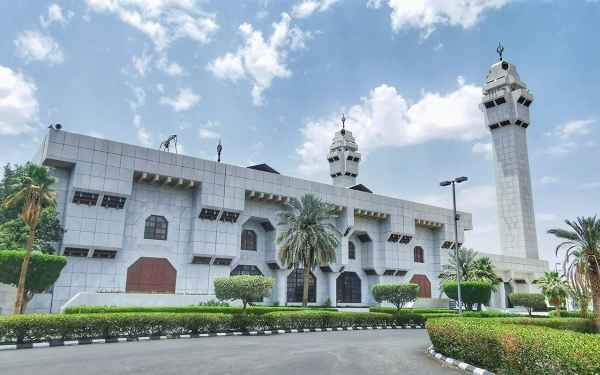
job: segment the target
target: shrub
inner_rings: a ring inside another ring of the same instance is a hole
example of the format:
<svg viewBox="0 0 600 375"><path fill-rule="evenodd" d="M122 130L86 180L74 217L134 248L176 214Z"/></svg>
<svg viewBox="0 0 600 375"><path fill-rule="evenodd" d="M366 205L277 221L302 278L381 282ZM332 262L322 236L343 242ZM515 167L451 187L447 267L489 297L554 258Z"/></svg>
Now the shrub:
<svg viewBox="0 0 600 375"><path fill-rule="evenodd" d="M484 320L467 318L459 319L443 319L431 319L426 326L432 343L436 349L445 355L489 370L506 374L545 375L596 374L600 372L600 341L596 336L563 330L548 328L553 326L565 328L564 321L572 321L576 319L534 319L528 318L488 319ZM582 327L593 328L588 320L580 319ZM522 324L537 325L526 327Z"/></svg>
<svg viewBox="0 0 600 375"><path fill-rule="evenodd" d="M401 283L399 284L379 284L373 285L371 289L373 297L379 303L386 301L392 303L397 309L397 313L399 313L404 304L416 301L418 292L420 287L416 284L410 283Z"/></svg>
<svg viewBox="0 0 600 375"><path fill-rule="evenodd" d="M243 314L246 315L246 307L249 302L260 300L263 298L270 296L270 292L276 281L272 278L262 276L240 275L214 279L214 286L215 296L220 300L242 300L243 306Z"/></svg>
<svg viewBox="0 0 600 375"><path fill-rule="evenodd" d="M407 308L409 309L404 309L400 311L401 314L408 313L425 314L429 313L438 314L448 313L449 314L456 314L459 312L456 310L452 310L445 308ZM390 307L370 307L369 310L371 312L379 312L395 314L397 313L397 309Z"/></svg>
<svg viewBox="0 0 600 375"><path fill-rule="evenodd" d="M514 306L521 306L526 308L528 312L529 316L531 316L532 309L537 308L541 308L546 306L546 301L545 296L541 293L510 293L509 298L511 302Z"/></svg>
<svg viewBox="0 0 600 375"><path fill-rule="evenodd" d="M327 298L327 299L324 304L323 307L326 308L332 308L332 302L330 298Z"/></svg>
<svg viewBox="0 0 600 375"><path fill-rule="evenodd" d="M524 316L519 314L504 313L496 311L466 311L464 312L463 313L463 317L486 318L490 318L511 317L521 318Z"/></svg>
<svg viewBox="0 0 600 375"><path fill-rule="evenodd" d="M99 338L131 337L192 334L231 331L238 331L276 329L324 328L409 324L424 323L420 315L410 314L360 313L350 312L342 313L333 311L305 310L295 309L295 311L279 311L261 315L235 315L219 313L123 313L101 314L37 314L0 317L0 343L21 343L30 342L75 340Z"/></svg>
<svg viewBox="0 0 600 375"><path fill-rule="evenodd" d="M487 282L461 281L461 296L462 302L466 307L467 310L472 310L474 304L487 304L491 298L492 288L491 284ZM447 296L452 299L458 301L458 291L457 282L447 282L442 285L442 289Z"/></svg>
<svg viewBox="0 0 600 375"><path fill-rule="evenodd" d="M202 306L219 307L217 306L224 307L229 307L229 303L225 302L218 301L214 299L211 299L205 302L201 302L197 305Z"/></svg>
<svg viewBox="0 0 600 375"><path fill-rule="evenodd" d="M582 315L581 311L569 311L561 309L560 311L561 313L561 317L564 318L594 318L594 314L593 312L588 310L586 317ZM551 317L556 317L556 310L552 310L547 314Z"/></svg>
<svg viewBox="0 0 600 375"><path fill-rule="evenodd" d="M35 294L42 293L56 282L67 262L66 257L32 252L26 274L24 302L22 310L24 311L28 302L33 298ZM0 283L9 284L17 288L25 255L25 251L10 251L0 251Z"/></svg>
<svg viewBox="0 0 600 375"><path fill-rule="evenodd" d="M233 315L236 314L242 314L243 307L225 307L221 305L216 307L210 306L141 306L119 307L93 306L77 306L65 308L64 314L99 314L122 313L152 313L156 312L171 313L221 313ZM293 307L280 307L258 306L247 307L247 314L260 315L276 311L299 311L307 308ZM310 307L311 310L324 310L326 309ZM330 308L326 311L332 311Z"/></svg>

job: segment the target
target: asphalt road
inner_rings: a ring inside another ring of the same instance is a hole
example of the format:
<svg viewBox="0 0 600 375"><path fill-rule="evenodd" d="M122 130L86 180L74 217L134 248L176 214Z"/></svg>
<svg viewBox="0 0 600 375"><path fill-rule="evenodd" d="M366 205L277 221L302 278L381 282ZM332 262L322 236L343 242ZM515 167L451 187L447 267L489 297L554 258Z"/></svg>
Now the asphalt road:
<svg viewBox="0 0 600 375"><path fill-rule="evenodd" d="M464 372L447 367L427 354L425 349L431 344L426 330L401 330L347 331L285 334L266 336L235 336L188 339L175 339L122 343L85 345L72 347L59 347L36 349L25 349L0 352L0 374L64 375L69 374L207 374L287 374L396 374L439 375L464 374Z"/></svg>

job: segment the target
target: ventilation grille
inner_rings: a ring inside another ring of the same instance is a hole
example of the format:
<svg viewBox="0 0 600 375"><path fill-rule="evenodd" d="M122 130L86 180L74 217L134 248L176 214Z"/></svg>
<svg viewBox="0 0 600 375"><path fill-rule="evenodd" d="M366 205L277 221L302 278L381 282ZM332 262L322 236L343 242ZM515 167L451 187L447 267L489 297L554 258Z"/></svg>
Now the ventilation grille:
<svg viewBox="0 0 600 375"><path fill-rule="evenodd" d="M494 107L495 105L493 101L489 101L489 102L484 103L485 107L488 109Z"/></svg>
<svg viewBox="0 0 600 375"><path fill-rule="evenodd" d="M263 228L266 232L269 232L275 230L274 226L272 225L270 221L265 221L260 223Z"/></svg>
<svg viewBox="0 0 600 375"><path fill-rule="evenodd" d="M200 213L199 218L203 220L205 219L212 220L210 221L216 220L219 214L220 210L215 210L203 208Z"/></svg>
<svg viewBox="0 0 600 375"><path fill-rule="evenodd" d="M195 256L194 256L191 262L193 264L202 264L209 265L212 259L211 257Z"/></svg>
<svg viewBox="0 0 600 375"><path fill-rule="evenodd" d="M400 235L395 234L391 234L387 241L390 242L397 243L400 239L401 238Z"/></svg>
<svg viewBox="0 0 600 375"><path fill-rule="evenodd" d="M99 196L99 194L90 193L78 191L76 191L74 195L74 197L72 203L81 204L85 204L91 206L96 206Z"/></svg>
<svg viewBox="0 0 600 375"><path fill-rule="evenodd" d="M364 271L366 275L370 276L377 275L376 271L373 269L363 269L363 271Z"/></svg>
<svg viewBox="0 0 600 375"><path fill-rule="evenodd" d="M411 241L412 237L413 236L409 236L405 235L401 237L400 243L404 244L408 244Z"/></svg>
<svg viewBox="0 0 600 375"><path fill-rule="evenodd" d="M225 258L215 258L213 265L219 265L228 266L231 264L232 260L233 259Z"/></svg>
<svg viewBox="0 0 600 375"><path fill-rule="evenodd" d="M386 269L384 272L384 275L391 276L393 276L396 272L397 270L390 269Z"/></svg>
<svg viewBox="0 0 600 375"><path fill-rule="evenodd" d="M361 234L357 236L362 243L370 242L372 241L368 234Z"/></svg>
<svg viewBox="0 0 600 375"><path fill-rule="evenodd" d="M127 198L114 196L104 195L101 205L102 207L109 208L123 209Z"/></svg>
<svg viewBox="0 0 600 375"><path fill-rule="evenodd" d="M92 255L93 258L98 258L115 259L117 254L117 251L111 250L101 250L95 249Z"/></svg>
<svg viewBox="0 0 600 375"><path fill-rule="evenodd" d="M449 249L453 244L454 243L450 241L446 241L442 244L441 248L445 249Z"/></svg>
<svg viewBox="0 0 600 375"><path fill-rule="evenodd" d="M224 211L223 212L219 220L223 222L236 223L240 215L240 213ZM218 211L217 214L218 216Z"/></svg>
<svg viewBox="0 0 600 375"><path fill-rule="evenodd" d="M328 273L332 272L332 270L330 266L321 266L323 267L319 267L323 273Z"/></svg>
<svg viewBox="0 0 600 375"><path fill-rule="evenodd" d="M499 98L495 100L496 105L500 105L506 103L506 99L503 97Z"/></svg>
<svg viewBox="0 0 600 375"><path fill-rule="evenodd" d="M64 256L83 257L87 257L89 253L89 249L79 248L66 247L64 250L63 254Z"/></svg>
<svg viewBox="0 0 600 375"><path fill-rule="evenodd" d="M272 270L276 270L280 269L279 265L277 263L273 262L269 263L267 263L268 267Z"/></svg>

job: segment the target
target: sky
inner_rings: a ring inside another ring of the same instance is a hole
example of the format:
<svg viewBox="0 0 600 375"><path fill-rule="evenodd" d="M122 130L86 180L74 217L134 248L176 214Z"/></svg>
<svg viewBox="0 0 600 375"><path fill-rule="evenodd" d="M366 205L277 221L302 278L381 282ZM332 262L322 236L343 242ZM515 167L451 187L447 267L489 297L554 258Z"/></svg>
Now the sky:
<svg viewBox="0 0 600 375"><path fill-rule="evenodd" d="M64 130L157 149L170 134L178 134L178 153L215 160L219 139L223 145L222 162L244 166L266 163L282 174L330 184L326 155L335 131L340 130L342 114L346 116L346 128L353 132L362 155L357 181L378 194L452 208L451 189L439 187L439 182L466 175L470 180L457 186L457 209L473 213L474 230L467 232L465 245L480 252L500 253L500 247L490 135L478 106L489 67L498 61L497 43L504 45L504 59L513 64L535 99L527 132L540 258L548 260L552 269L564 258L553 254L560 241L545 232L552 228L568 228L563 220L598 214L600 195L600 107L597 94L600 81L600 2L588 0L481 0L459 1L435 0L251 0L247 1L171 0L112 0L18 1L0 1L0 164L23 164L33 157L50 124L60 123Z"/></svg>

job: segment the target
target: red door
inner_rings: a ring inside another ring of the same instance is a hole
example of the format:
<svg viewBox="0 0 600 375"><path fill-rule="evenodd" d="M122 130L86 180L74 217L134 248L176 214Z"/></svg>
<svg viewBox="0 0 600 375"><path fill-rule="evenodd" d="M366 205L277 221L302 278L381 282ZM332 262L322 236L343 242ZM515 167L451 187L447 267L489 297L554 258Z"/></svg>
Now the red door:
<svg viewBox="0 0 600 375"><path fill-rule="evenodd" d="M160 292L175 293L176 278L177 272L168 260L164 258L152 258L142 257L129 267L127 273L126 292L136 291L145 292Z"/></svg>
<svg viewBox="0 0 600 375"><path fill-rule="evenodd" d="M418 297L423 298L431 298L431 284L426 275L422 275L416 274L411 278L410 282L419 285L420 287L418 294Z"/></svg>

